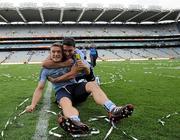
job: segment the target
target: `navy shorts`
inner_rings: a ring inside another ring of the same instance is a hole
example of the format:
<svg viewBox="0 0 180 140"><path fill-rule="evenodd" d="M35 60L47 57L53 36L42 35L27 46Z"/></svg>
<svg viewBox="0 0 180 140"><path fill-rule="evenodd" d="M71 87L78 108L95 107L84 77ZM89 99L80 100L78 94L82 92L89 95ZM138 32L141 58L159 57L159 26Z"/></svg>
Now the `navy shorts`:
<svg viewBox="0 0 180 140"><path fill-rule="evenodd" d="M62 88L57 92L56 93L56 100L59 104L59 102L61 99L61 98L65 97L69 98L72 102L73 103L80 103L86 100L87 98L90 94L91 93L86 92L86 91L85 87L87 82L83 82L79 83L76 83L71 85L67 85L67 86Z"/></svg>

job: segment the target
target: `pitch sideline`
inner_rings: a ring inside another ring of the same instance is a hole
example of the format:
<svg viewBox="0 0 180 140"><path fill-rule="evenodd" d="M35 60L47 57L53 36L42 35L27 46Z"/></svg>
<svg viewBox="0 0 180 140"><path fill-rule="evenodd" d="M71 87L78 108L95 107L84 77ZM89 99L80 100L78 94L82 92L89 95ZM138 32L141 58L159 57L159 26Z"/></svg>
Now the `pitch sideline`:
<svg viewBox="0 0 180 140"><path fill-rule="evenodd" d="M49 82L48 81L48 85L45 92L43 100L43 105L40 112L39 113L39 120L36 126L36 128L34 136L31 138L34 140L47 140L48 122L49 118L49 114L48 114L43 110L49 110L51 106L51 100L52 84Z"/></svg>

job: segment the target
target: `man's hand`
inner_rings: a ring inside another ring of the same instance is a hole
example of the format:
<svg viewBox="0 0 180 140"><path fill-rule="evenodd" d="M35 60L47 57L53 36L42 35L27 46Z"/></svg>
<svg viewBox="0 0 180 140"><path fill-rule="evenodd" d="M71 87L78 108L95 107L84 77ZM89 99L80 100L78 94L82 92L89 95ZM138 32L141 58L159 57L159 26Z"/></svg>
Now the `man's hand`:
<svg viewBox="0 0 180 140"><path fill-rule="evenodd" d="M34 111L35 107L36 106L30 105L26 107L26 112L30 112L30 113Z"/></svg>
<svg viewBox="0 0 180 140"><path fill-rule="evenodd" d="M53 78L49 76L48 75L48 80L53 83L59 82L57 80L57 78Z"/></svg>
<svg viewBox="0 0 180 140"><path fill-rule="evenodd" d="M59 77L54 78L49 76L48 75L48 80L53 83L61 82L64 81L75 78L75 77L79 71L79 69L77 65L75 65L71 67L71 71Z"/></svg>
<svg viewBox="0 0 180 140"><path fill-rule="evenodd" d="M77 60L77 64L78 70L79 72L84 71L85 71L85 72L87 75L90 74L90 68L85 64L84 64L82 60Z"/></svg>
<svg viewBox="0 0 180 140"><path fill-rule="evenodd" d="M55 62L52 60L51 60L50 56L42 62L42 67L49 68L57 68L68 67L73 65L73 59L69 59L63 62Z"/></svg>
<svg viewBox="0 0 180 140"><path fill-rule="evenodd" d="M76 73L74 74L78 74L80 70L79 69L77 65L73 65L71 68L71 72Z"/></svg>
<svg viewBox="0 0 180 140"><path fill-rule="evenodd" d="M83 63L82 60L77 60L77 66L79 71L81 71L85 69L86 68L87 68L86 64Z"/></svg>

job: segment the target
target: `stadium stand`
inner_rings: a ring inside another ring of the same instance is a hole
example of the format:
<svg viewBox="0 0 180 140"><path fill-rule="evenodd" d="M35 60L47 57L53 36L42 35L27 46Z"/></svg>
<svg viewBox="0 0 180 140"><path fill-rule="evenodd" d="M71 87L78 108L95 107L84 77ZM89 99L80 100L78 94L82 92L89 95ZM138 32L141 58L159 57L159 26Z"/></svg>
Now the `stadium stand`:
<svg viewBox="0 0 180 140"><path fill-rule="evenodd" d="M100 49L98 50L99 56L99 60L107 61L110 60L138 60L143 59L141 60L158 59L165 59L180 58L180 49L178 48L160 48L146 49L142 48L144 49ZM46 50L37 50L35 51L22 51L4 52L0 52L0 63L33 63L40 62L46 58L48 56L49 52ZM88 58L89 61L89 55L87 58ZM89 51L86 52L89 53Z"/></svg>
<svg viewBox="0 0 180 140"><path fill-rule="evenodd" d="M88 37L99 36L165 36L178 35L179 33L177 26L177 24L173 23L175 24L149 25L113 25L109 26L105 25L97 25L95 26L91 24L89 25L4 25L0 26L0 29L1 37L13 37L11 38L18 37L48 37L53 36L51 37L66 36L90 36Z"/></svg>
<svg viewBox="0 0 180 140"><path fill-rule="evenodd" d="M76 41L77 47L85 46L87 50L89 45L93 43L97 47L99 54L99 59L102 60L114 59L118 60L145 59L163 59L180 58L180 9L163 9L157 6L151 6L146 9L139 5L130 5L128 8L118 4L113 4L108 7L104 7L99 4L89 4L85 7L79 3L68 3L63 6L57 3L44 3L40 7L36 3L28 2L21 3L19 6L15 6L11 3L0 3L0 63L24 63L39 62L48 56L48 49L51 44L55 42L61 42L64 36L74 37Z"/></svg>

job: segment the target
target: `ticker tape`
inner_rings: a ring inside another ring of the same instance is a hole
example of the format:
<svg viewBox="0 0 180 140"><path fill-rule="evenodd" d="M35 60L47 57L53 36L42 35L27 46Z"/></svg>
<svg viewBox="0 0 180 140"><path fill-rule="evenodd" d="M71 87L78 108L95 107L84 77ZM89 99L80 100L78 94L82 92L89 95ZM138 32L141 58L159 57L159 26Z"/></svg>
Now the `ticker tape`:
<svg viewBox="0 0 180 140"><path fill-rule="evenodd" d="M178 112L173 112L175 113L169 114L165 116L160 119L158 119L158 121L163 127L165 124L165 120L170 118L171 116L178 115Z"/></svg>
<svg viewBox="0 0 180 140"><path fill-rule="evenodd" d="M133 140L138 140L138 139L128 134L124 131L123 131L115 126L114 122L109 120L107 116L97 116L92 118L91 117L88 121L90 122L95 121L99 121L97 120L103 119L109 123L111 124L111 126L107 133L106 134L106 135L103 140L105 140L109 137L113 130L113 129L117 129L121 131L123 134L124 135Z"/></svg>
<svg viewBox="0 0 180 140"><path fill-rule="evenodd" d="M1 136L3 139L5 132L5 131L10 124L14 124L12 123L15 122L17 118L24 114L25 112L26 114L26 110L23 111L17 115L15 115L17 110L26 102L30 99L28 98L25 99L25 100L20 103L20 104L16 106L15 110L8 119L4 127L1 132Z"/></svg>

